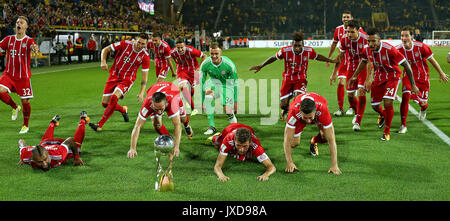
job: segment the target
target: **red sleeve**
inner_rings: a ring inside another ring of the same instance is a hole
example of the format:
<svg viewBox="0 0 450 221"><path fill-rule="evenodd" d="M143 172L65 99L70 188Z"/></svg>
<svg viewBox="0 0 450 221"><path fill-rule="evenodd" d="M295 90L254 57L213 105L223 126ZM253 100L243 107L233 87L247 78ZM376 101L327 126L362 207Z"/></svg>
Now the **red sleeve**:
<svg viewBox="0 0 450 221"><path fill-rule="evenodd" d="M399 65L405 61L406 60L404 56L394 47L393 46L391 50L388 50L388 55L393 62L398 65Z"/></svg>
<svg viewBox="0 0 450 221"><path fill-rule="evenodd" d="M201 57L203 54L200 50L193 48L192 53L191 51L192 55L194 55L196 57Z"/></svg>
<svg viewBox="0 0 450 221"><path fill-rule="evenodd" d="M339 28L336 28L333 36L333 41L337 43L338 41L339 43L339 38L338 31L339 33Z"/></svg>
<svg viewBox="0 0 450 221"><path fill-rule="evenodd" d="M341 38L339 42L340 42L340 44L339 48L341 52L343 52L347 50L347 48L344 41L344 38Z"/></svg>
<svg viewBox="0 0 450 221"><path fill-rule="evenodd" d="M366 60L368 60L368 51L369 49L366 45L363 49L363 53L361 53L361 59Z"/></svg>
<svg viewBox="0 0 450 221"><path fill-rule="evenodd" d="M117 42L110 45L113 51L117 51L123 49L125 46L125 40L122 40L124 41Z"/></svg>
<svg viewBox="0 0 450 221"><path fill-rule="evenodd" d="M276 56L276 58L280 60L285 58L285 53L283 53L283 48L281 49L277 52L275 56Z"/></svg>
<svg viewBox="0 0 450 221"><path fill-rule="evenodd" d="M424 44L423 43L423 47L419 48L421 49L422 58L423 57L428 60L429 59L433 56L433 52L431 50L428 45Z"/></svg>
<svg viewBox="0 0 450 221"><path fill-rule="evenodd" d="M146 120L150 115L153 111L150 106L151 104L151 96L147 96L144 102L138 115L142 120Z"/></svg>
<svg viewBox="0 0 450 221"><path fill-rule="evenodd" d="M169 119L177 115L178 114L180 114L180 110L179 112L180 106L181 98L178 93L177 95L173 95L173 97L170 102L166 109L167 114Z"/></svg>
<svg viewBox="0 0 450 221"><path fill-rule="evenodd" d="M230 141L234 140L232 139L234 138L232 133L229 133L223 140L221 145L220 146L219 151L221 155L223 155L227 156L229 152L232 148L230 144Z"/></svg>
<svg viewBox="0 0 450 221"><path fill-rule="evenodd" d="M295 129L295 134L297 134L303 131L303 129L306 125L298 116L298 108L295 108L295 106L297 102L292 102L289 108L289 109L286 126L290 128Z"/></svg>
<svg viewBox="0 0 450 221"><path fill-rule="evenodd" d="M148 71L150 66L150 59L148 54L144 56L141 66L142 66L142 71Z"/></svg>
<svg viewBox="0 0 450 221"><path fill-rule="evenodd" d="M27 147L21 148L20 151L20 160L22 161L26 164L31 164L31 160L32 154L31 155L32 149L35 147L31 146L29 146Z"/></svg>
<svg viewBox="0 0 450 221"><path fill-rule="evenodd" d="M313 60L317 58L317 54L313 48L311 48L311 52L309 54L309 59L313 59Z"/></svg>
<svg viewBox="0 0 450 221"><path fill-rule="evenodd" d="M171 56L171 51L170 47L165 47L164 51L164 55L166 59L169 59Z"/></svg>
<svg viewBox="0 0 450 221"><path fill-rule="evenodd" d="M321 110L321 114L318 118L318 121L322 124L324 128L328 128L332 126L332 120L331 115L327 107L322 105Z"/></svg>
<svg viewBox="0 0 450 221"><path fill-rule="evenodd" d="M8 46L8 43L10 36L8 36L4 38L3 39L0 43L0 48L1 48L6 51Z"/></svg>

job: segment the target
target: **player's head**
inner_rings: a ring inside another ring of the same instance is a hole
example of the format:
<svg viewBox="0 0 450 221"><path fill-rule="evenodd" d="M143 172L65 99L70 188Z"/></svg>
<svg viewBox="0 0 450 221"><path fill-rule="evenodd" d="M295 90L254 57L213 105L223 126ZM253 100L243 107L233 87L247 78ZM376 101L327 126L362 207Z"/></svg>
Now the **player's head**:
<svg viewBox="0 0 450 221"><path fill-rule="evenodd" d="M370 28L367 30L368 40L368 45L370 49L370 50L375 51L379 50L381 42L380 32L375 28Z"/></svg>
<svg viewBox="0 0 450 221"><path fill-rule="evenodd" d="M48 171L50 168L51 159L50 159L48 151L43 147L39 145L32 150L32 164L38 168L44 170L44 171Z"/></svg>
<svg viewBox="0 0 450 221"><path fill-rule="evenodd" d="M353 18L352 13L349 11L344 11L342 14L342 24L343 22L344 26L347 26L348 25L348 21L352 20Z"/></svg>
<svg viewBox="0 0 450 221"><path fill-rule="evenodd" d="M356 20L349 20L347 26L347 34L351 40L357 40L359 36L359 30L358 30L360 26L358 21Z"/></svg>
<svg viewBox="0 0 450 221"><path fill-rule="evenodd" d="M235 145L237 152L241 155L245 154L248 150L250 146L252 137L252 135L251 131L247 128L238 128L236 131L235 136L235 140L234 138Z"/></svg>
<svg viewBox="0 0 450 221"><path fill-rule="evenodd" d="M214 64L219 64L221 61L222 50L221 49L218 42L212 42L209 48L210 54L211 59Z"/></svg>
<svg viewBox="0 0 450 221"><path fill-rule="evenodd" d="M304 43L303 41L305 37L304 33L300 32L294 32L293 35L293 44L294 52L296 53L300 53L303 49Z"/></svg>
<svg viewBox="0 0 450 221"><path fill-rule="evenodd" d="M184 54L185 50L185 43L183 38L181 37L177 37L175 41L175 45L177 49L177 50L180 54Z"/></svg>
<svg viewBox="0 0 450 221"><path fill-rule="evenodd" d="M164 111L167 106L167 99L165 94L161 92L155 92L152 96L152 101L151 108L159 115L161 115Z"/></svg>
<svg viewBox="0 0 450 221"><path fill-rule="evenodd" d="M401 40L404 46L405 45L410 45L412 41L414 36L413 31L414 29L408 26L406 26L402 28L401 33Z"/></svg>
<svg viewBox="0 0 450 221"><path fill-rule="evenodd" d="M148 35L145 33L140 33L140 34L136 36L136 43L134 45L135 48L133 48L137 51L140 51L145 48L147 47L148 39Z"/></svg>
<svg viewBox="0 0 450 221"><path fill-rule="evenodd" d="M314 101L312 99L306 98L302 100L300 104L300 109L302 118L305 122L309 124L313 122L315 118L316 109L316 105Z"/></svg>
<svg viewBox="0 0 450 221"><path fill-rule="evenodd" d="M152 36L152 41L155 46L158 47L160 44L162 36L161 33L157 32L154 32Z"/></svg>
<svg viewBox="0 0 450 221"><path fill-rule="evenodd" d="M25 33L27 28L28 28L28 18L24 16L19 16L17 20L16 21L16 32L19 33Z"/></svg>

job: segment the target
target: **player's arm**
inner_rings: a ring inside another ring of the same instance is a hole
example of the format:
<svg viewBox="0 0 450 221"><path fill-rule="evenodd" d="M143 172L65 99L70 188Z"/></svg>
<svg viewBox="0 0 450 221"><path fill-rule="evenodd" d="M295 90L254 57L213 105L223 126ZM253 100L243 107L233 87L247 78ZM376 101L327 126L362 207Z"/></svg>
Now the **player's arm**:
<svg viewBox="0 0 450 221"><path fill-rule="evenodd" d="M73 165L77 166L79 165L83 165L85 164L80 157L78 149L78 146L77 146L74 138L72 137L70 137L66 139L62 144L66 145L72 151L74 160L73 163Z"/></svg>
<svg viewBox="0 0 450 221"><path fill-rule="evenodd" d="M208 56L204 53L202 53L201 58L200 64L202 64L205 59L206 61L206 59ZM199 71L200 70L200 66L199 66L196 71Z"/></svg>
<svg viewBox="0 0 450 221"><path fill-rule="evenodd" d="M180 116L179 114L176 115L171 118L171 119L174 126L174 155L178 157L179 155L180 149L179 149L181 137L182 130Z"/></svg>
<svg viewBox="0 0 450 221"><path fill-rule="evenodd" d="M140 132L141 129L145 123L145 120L144 120L139 117L137 117L137 119L131 134L130 149L127 154L127 158L133 158L138 155L137 154L136 148Z"/></svg>
<svg viewBox="0 0 450 221"><path fill-rule="evenodd" d="M411 86L411 91L412 93L417 95L419 94L419 90L416 85L415 82L413 74L411 67L409 63L405 58L404 61L399 65L402 65L404 68L409 79Z"/></svg>
<svg viewBox="0 0 450 221"><path fill-rule="evenodd" d="M341 63L342 63L343 55L343 54L344 53L340 52L336 59L337 62L336 62L332 73L330 77L330 85L332 85L332 83L336 81L337 77L337 72Z"/></svg>
<svg viewBox="0 0 450 221"><path fill-rule="evenodd" d="M219 153L217 158L216 163L214 167L214 173L218 176L218 180L222 181L226 181L230 179L229 177L225 176L225 175L222 170L222 168L227 158L227 155L224 155Z"/></svg>
<svg viewBox="0 0 450 221"><path fill-rule="evenodd" d="M371 88L371 79L373 79L373 63L369 61L368 62L367 64L366 79L364 83L365 89L367 92L370 92Z"/></svg>
<svg viewBox="0 0 450 221"><path fill-rule="evenodd" d="M144 98L146 90L146 86L148 78L148 69L144 70L142 70L142 75L141 86L140 91L137 96L138 100L138 102L142 102Z"/></svg>
<svg viewBox="0 0 450 221"><path fill-rule="evenodd" d="M110 45L102 49L101 54L101 69L108 71L107 58L108 54L112 51L112 49Z"/></svg>
<svg viewBox="0 0 450 221"><path fill-rule="evenodd" d="M167 60L168 64L172 74L172 77L176 77L176 73L172 63L172 59L170 58L168 59Z"/></svg>
<svg viewBox="0 0 450 221"><path fill-rule="evenodd" d="M332 124L330 127L326 128L323 129L324 136L328 142L330 151L331 159L331 167L328 171L328 173L332 173L336 175L340 175L342 173L339 168L338 166L337 153L337 147L335 139L334 127Z"/></svg>
<svg viewBox="0 0 450 221"><path fill-rule="evenodd" d="M25 148L27 146L25 141L24 139L20 139L18 142L19 152L23 151L22 150L22 148ZM25 164L22 160L21 158L18 163L17 164L17 165L21 165Z"/></svg>
<svg viewBox="0 0 450 221"><path fill-rule="evenodd" d="M434 68L438 71L440 80L442 83L442 81L446 83L449 80L448 75L445 74L441 68L439 64L434 57L431 57L428 59Z"/></svg>
<svg viewBox="0 0 450 221"><path fill-rule="evenodd" d="M298 172L298 169L294 163L292 157L292 144L294 141L294 139L295 129L287 126L285 127L284 138L284 144L283 142L285 156L287 164L285 171L285 172L289 172L290 173L295 171L293 170L297 170Z"/></svg>
<svg viewBox="0 0 450 221"><path fill-rule="evenodd" d="M269 158L261 162L266 168L266 171L261 175L256 178L260 181L267 181L269 179L270 175L274 174L276 172L276 168L273 164Z"/></svg>
<svg viewBox="0 0 450 221"><path fill-rule="evenodd" d="M256 73L260 71L263 67L276 61L277 60L278 60L275 54L274 56L272 56L265 60L262 64L250 67L249 70L250 71L255 70L254 74L255 73Z"/></svg>
<svg viewBox="0 0 450 221"><path fill-rule="evenodd" d="M357 68L353 75L349 80L351 83L351 81L355 81L359 75L364 69L365 68L366 68L368 61L364 59L362 59L359 63Z"/></svg>
<svg viewBox="0 0 450 221"><path fill-rule="evenodd" d="M333 60L330 59L320 54L317 54L317 56L315 60L326 62L331 63L335 63L337 62L337 58L336 58Z"/></svg>
<svg viewBox="0 0 450 221"><path fill-rule="evenodd" d="M328 58L332 58L331 57L333 54L337 45L337 41L333 41L330 47L330 51L328 57ZM326 64L328 67L329 63L329 62L327 62Z"/></svg>

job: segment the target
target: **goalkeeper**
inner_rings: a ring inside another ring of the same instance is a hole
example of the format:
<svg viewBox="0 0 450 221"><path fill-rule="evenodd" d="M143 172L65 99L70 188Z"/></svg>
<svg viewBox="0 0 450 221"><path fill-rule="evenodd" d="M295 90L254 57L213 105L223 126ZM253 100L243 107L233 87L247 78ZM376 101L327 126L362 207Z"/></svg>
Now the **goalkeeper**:
<svg viewBox="0 0 450 221"><path fill-rule="evenodd" d="M221 97L224 108L230 123L238 123L235 114L237 113L238 93L238 85L236 69L235 65L228 57L222 56L222 51L217 42L213 42L210 47L210 56L200 65L200 74L202 94L202 107L204 112L206 112L209 124L209 128L203 133L208 136L217 132L214 121L215 99ZM211 77L207 81L207 74Z"/></svg>

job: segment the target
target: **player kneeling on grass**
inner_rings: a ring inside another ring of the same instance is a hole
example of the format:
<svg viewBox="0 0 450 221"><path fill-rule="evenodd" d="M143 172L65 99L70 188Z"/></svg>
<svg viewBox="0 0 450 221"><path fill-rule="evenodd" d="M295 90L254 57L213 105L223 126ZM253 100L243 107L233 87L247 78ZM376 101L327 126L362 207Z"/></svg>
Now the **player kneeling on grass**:
<svg viewBox="0 0 450 221"><path fill-rule="evenodd" d="M85 165L79 155L81 151L81 145L84 139L85 133L85 124L90 122L86 112L82 111L80 115L80 121L77 129L73 137L70 137L66 139L56 138L53 136L55 127L59 125L60 116L56 115L51 121L50 124L41 140L40 144L36 146L27 146L24 139L20 139L18 143L20 150L20 160L17 165L28 164L34 168L40 169L47 171L52 168L55 168L65 163L70 158L74 157L73 164L74 166Z"/></svg>
<svg viewBox="0 0 450 221"><path fill-rule="evenodd" d="M290 173L298 169L294 163L292 157L292 149L300 144L301 134L306 124L316 124L319 129L319 134L318 134L310 140L310 151L313 156L318 156L318 148L317 144L328 142L331 156L331 167L328 171L328 173L333 173L337 175L342 174L338 166L337 157L337 148L335 139L334 128L332 122L331 116L328 109L326 99L317 93L311 92L296 96L290 105L284 136L284 150L287 163L285 171Z"/></svg>
<svg viewBox="0 0 450 221"><path fill-rule="evenodd" d="M219 151L214 170L220 181L226 181L230 179L229 177L224 175L222 168L229 154L240 161L244 161L250 158L254 157L266 167L266 171L261 175L257 177L258 180L263 181L267 181L272 174L275 173L276 169L262 147L258 138L254 134L252 128L246 125L238 123L233 123L228 126L219 134L209 137L207 141L212 142Z"/></svg>
<svg viewBox="0 0 450 221"><path fill-rule="evenodd" d="M162 117L165 111L168 115L168 118L171 119L174 126L174 153L177 157L179 154L179 147L181 136L181 121L184 125L185 131L188 139L192 139L193 135L193 131L189 123L189 118L186 114L183 102L180 95L180 92L177 86L170 82L159 82L150 87L147 92L147 96L138 115L134 128L131 135L131 140L130 149L127 154L127 158L134 158L137 154L136 147L139 136L140 130L149 116L152 120L153 125L156 131L161 135L170 135L167 129L162 123ZM170 158L172 158L171 154Z"/></svg>

